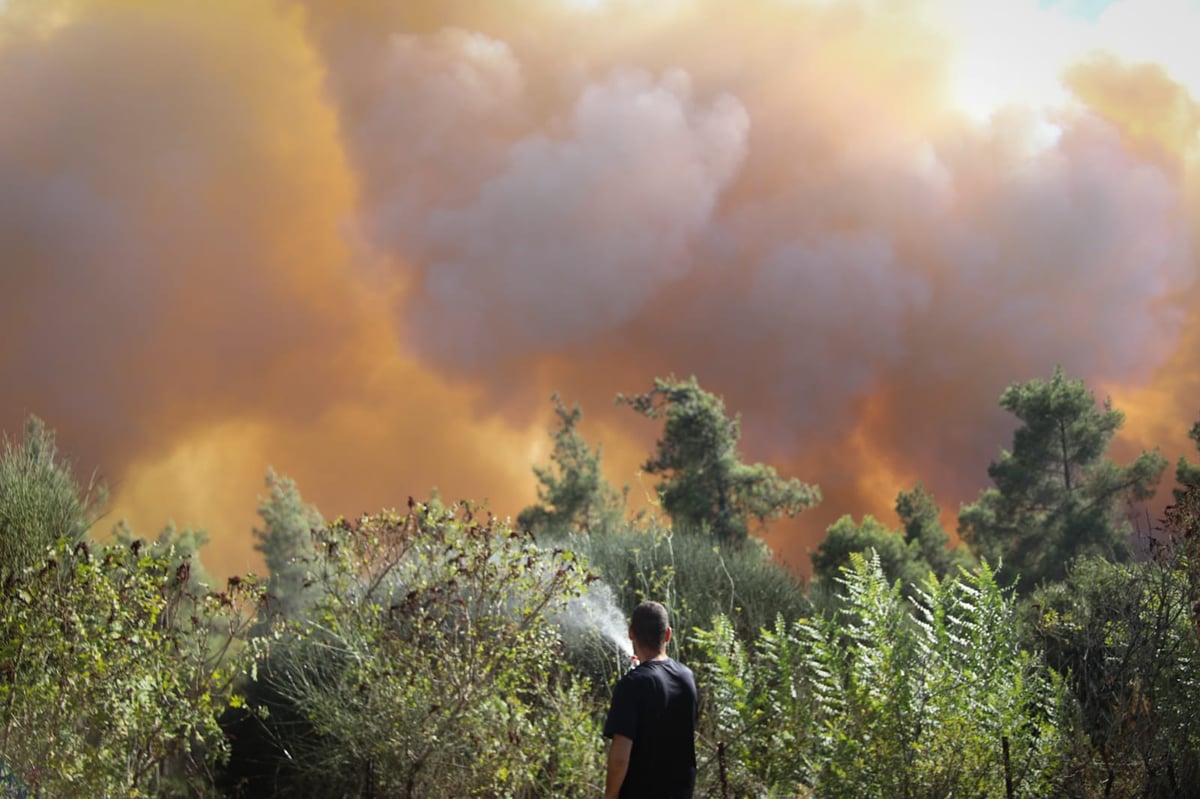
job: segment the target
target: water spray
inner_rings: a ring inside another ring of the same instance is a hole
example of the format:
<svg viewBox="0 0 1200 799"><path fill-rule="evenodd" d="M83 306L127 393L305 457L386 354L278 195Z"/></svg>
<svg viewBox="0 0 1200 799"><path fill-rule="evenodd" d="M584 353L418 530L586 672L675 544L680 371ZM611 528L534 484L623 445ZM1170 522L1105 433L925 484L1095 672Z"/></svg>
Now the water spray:
<svg viewBox="0 0 1200 799"><path fill-rule="evenodd" d="M615 601L611 587L597 580L589 586L585 593L570 600L554 617L554 622L559 626L565 640L578 642L598 638L611 650L616 659L618 673L622 673L638 665L628 634L628 621Z"/></svg>

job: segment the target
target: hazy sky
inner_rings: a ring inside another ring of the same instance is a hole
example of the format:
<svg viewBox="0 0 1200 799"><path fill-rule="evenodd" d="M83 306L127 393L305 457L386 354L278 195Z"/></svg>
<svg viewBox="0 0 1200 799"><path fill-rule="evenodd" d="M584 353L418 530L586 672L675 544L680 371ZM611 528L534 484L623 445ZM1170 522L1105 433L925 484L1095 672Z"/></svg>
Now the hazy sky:
<svg viewBox="0 0 1200 799"><path fill-rule="evenodd" d="M695 375L743 416L745 453L822 487L827 501L799 524L773 527L767 541L801 569L825 525L842 513L890 515L896 491L922 479L952 512L987 483L986 468L1012 433L996 401L1004 386L1066 368L1128 412L1118 456L1154 445L1177 457L1200 410L1197 232L1200 207L1200 0L995 0L171 0L0 0L0 427L15 432L29 411L43 416L86 472L96 468L114 489L111 513L151 536L168 520L209 528L215 543L204 556L216 574L258 567L249 536L267 465L291 475L327 515L376 510L438 486L447 497L487 498L499 514L514 514L535 495L530 466L547 455L552 390L585 407L585 434L604 445L608 475L644 498L652 485L636 471L655 440L655 426L612 404L614 394L648 389L654 375Z"/></svg>

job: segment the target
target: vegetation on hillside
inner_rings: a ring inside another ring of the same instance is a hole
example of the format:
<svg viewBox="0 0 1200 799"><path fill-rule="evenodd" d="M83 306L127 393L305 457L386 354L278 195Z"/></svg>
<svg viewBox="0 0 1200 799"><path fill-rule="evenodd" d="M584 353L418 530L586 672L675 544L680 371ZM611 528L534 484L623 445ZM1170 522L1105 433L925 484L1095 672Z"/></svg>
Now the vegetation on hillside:
<svg viewBox="0 0 1200 799"><path fill-rule="evenodd" d="M1117 466L1106 453L1123 416L1059 370L1048 379L1010 386L1000 404L1020 421L1011 446L986 470L994 485L960 511L960 543L943 530L938 502L920 484L896 497L897 527L869 516L837 520L813 556L814 582L805 586L751 533L756 526L819 501L817 488L742 459L738 419L693 379L656 381L652 391L619 400L664 427L647 465L665 516L628 518L623 496L602 477L599 451L577 429L583 411L556 398L550 463L535 466L539 500L511 523L469 503L418 502L354 519L324 519L288 478L269 471L252 540L268 571L217 584L203 569L204 531L167 529L146 541L121 524L106 546L92 537L103 495L58 454L51 430L32 418L21 440L4 438L0 476L0 796L570 797L599 795L603 781L602 725L613 680L623 668L611 630L574 635L585 605L619 615L645 597L665 601L675 616L671 651L696 669L702 694L698 797L1175 797L1200 785L1200 682L1200 486L1186 457L1177 465L1174 498L1145 549L1131 546L1130 509L1153 494L1167 463L1154 451Z"/></svg>

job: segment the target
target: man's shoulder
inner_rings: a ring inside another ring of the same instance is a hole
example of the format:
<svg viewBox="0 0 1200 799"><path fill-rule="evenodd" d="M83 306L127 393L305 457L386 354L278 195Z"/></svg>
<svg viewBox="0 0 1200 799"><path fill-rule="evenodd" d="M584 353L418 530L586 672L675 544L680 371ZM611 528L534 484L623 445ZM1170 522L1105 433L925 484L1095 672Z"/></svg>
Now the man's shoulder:
<svg viewBox="0 0 1200 799"><path fill-rule="evenodd" d="M686 665L672 658L668 658L662 661L658 661L663 667L669 671L691 675L693 674L692 670Z"/></svg>
<svg viewBox="0 0 1200 799"><path fill-rule="evenodd" d="M657 680L664 674L681 677L694 682L694 674L690 668L676 660L669 658L663 660L649 661L628 672L622 677L622 681L628 681L632 683Z"/></svg>
<svg viewBox="0 0 1200 799"><path fill-rule="evenodd" d="M693 675L692 670L686 665L680 662L670 658L668 662L672 664L674 668L681 672L689 675Z"/></svg>
<svg viewBox="0 0 1200 799"><path fill-rule="evenodd" d="M692 670L684 664L677 661L671 660L674 673L688 683L693 692L696 689L695 676Z"/></svg>

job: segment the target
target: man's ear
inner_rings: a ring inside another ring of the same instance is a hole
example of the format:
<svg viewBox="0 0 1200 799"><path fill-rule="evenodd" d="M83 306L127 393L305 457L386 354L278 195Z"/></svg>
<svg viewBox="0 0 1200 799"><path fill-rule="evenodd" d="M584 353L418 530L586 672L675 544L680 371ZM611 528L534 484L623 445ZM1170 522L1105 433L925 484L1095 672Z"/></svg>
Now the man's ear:
<svg viewBox="0 0 1200 799"><path fill-rule="evenodd" d="M670 642L672 635L672 627L667 627L664 641L664 645Z"/></svg>

